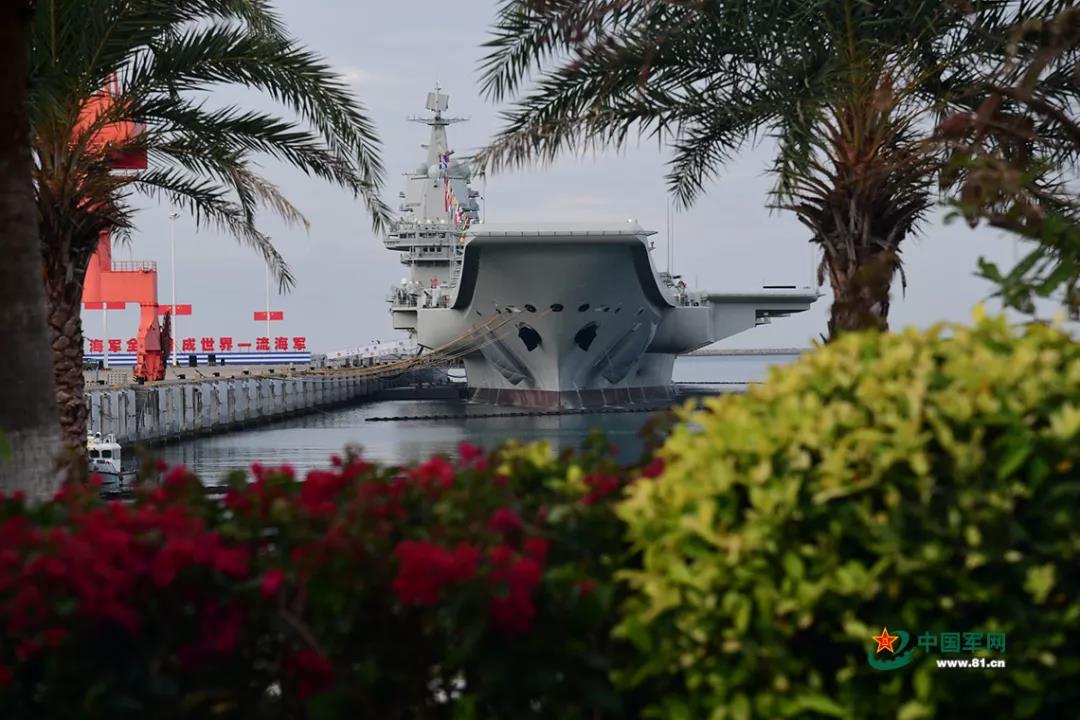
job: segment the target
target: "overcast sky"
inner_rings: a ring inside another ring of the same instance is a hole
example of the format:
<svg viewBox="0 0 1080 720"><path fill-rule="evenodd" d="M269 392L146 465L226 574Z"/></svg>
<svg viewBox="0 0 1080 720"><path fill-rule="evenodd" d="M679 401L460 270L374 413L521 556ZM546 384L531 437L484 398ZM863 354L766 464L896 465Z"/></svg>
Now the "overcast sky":
<svg viewBox="0 0 1080 720"><path fill-rule="evenodd" d="M424 113L425 95L437 81L451 95L450 113L472 118L450 128L450 145L462 155L482 145L496 130L498 108L479 99L476 68L495 5L492 0L418 0L378 1L280 0L278 5L294 35L327 58L355 90L375 122L383 145L388 180L383 196L396 208L404 171L423 161L427 127L405 121L407 115ZM309 349L322 352L400 336L391 329L385 296L404 273L396 254L384 249L361 206L346 193L271 162L264 171L310 219L310 231L286 228L269 215L262 223L294 270L298 285L290 294L272 297L272 309L285 311L285 322L274 323L274 335L307 336ZM753 289L762 284L810 284L813 261L806 231L791 214L771 212L765 206L772 179L765 173L772 148L765 142L731 163L692 210L677 216L675 266L691 286L721 292ZM662 270L665 256L665 152L645 140L640 147L581 159L567 158L550 167L492 176L486 187L486 213L489 222L635 219L658 232L654 261ZM242 341L264 334L265 324L252 321L252 312L264 307L264 267L257 255L220 233L197 230L186 215L174 223L177 239L177 303L192 303L195 314L179 319L178 337L231 336ZM890 319L892 326L927 325L940 320L968 320L972 306L987 297L991 288L973 276L978 255L1009 264L1016 251L1013 240L991 230L972 231L961 223L943 224L939 214L902 248L909 285L903 297L897 281ZM160 302L169 303L169 208L143 201L132 246L114 250L114 258L158 261ZM809 312L725 340L727 347L803 346L825 330L829 299L826 294ZM109 313L110 337L132 337L138 324L136 309ZM101 337L101 312L84 312L86 337ZM223 104L250 100L244 91L219 91L211 100Z"/></svg>

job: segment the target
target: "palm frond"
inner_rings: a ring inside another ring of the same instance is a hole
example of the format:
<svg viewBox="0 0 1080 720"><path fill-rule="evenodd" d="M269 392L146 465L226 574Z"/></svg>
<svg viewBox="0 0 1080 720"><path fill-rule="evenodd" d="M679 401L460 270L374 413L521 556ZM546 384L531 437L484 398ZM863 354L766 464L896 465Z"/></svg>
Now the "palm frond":
<svg viewBox="0 0 1080 720"><path fill-rule="evenodd" d="M256 221L257 210L261 207L271 210L289 225L310 229L310 225L303 215L274 185L251 170L249 161L244 155L231 148L207 145L202 138L177 139L150 149L150 158L160 167L176 165L194 174L212 177L232 188L240 205L253 225Z"/></svg>
<svg viewBox="0 0 1080 720"><path fill-rule="evenodd" d="M494 170L536 161L549 162L563 152L622 146L632 134L655 136L673 146L674 154L668 178L670 190L684 203L692 202L738 147L762 133L782 140L776 168L781 189L800 173L813 152L814 126L830 103L847 97L856 85L873 86L885 71L911 79L911 104L927 111L933 93L968 76L949 71L979 43L990 44L956 5L925 0L871 3L836 0L591 0L587 2L536 0L504 0L499 6L487 45L491 50L481 64L481 86L490 99L517 98L502 115L504 126L480 157ZM989 27L1008 15L1008 0L980 0L974 4Z"/></svg>
<svg viewBox="0 0 1080 720"><path fill-rule="evenodd" d="M215 182L190 175L178 169L159 170L155 169L142 174L135 188L139 192L155 199L165 199L170 203L189 212L199 225L215 227L232 235L261 254L272 272L278 277L280 290L287 290L295 284L295 280L286 262L274 246L271 239L253 225L243 207L230 199L228 192Z"/></svg>
<svg viewBox="0 0 1080 720"><path fill-rule="evenodd" d="M258 250L279 272L283 284L293 281L279 255L255 224L261 208L279 214L288 222L307 226L304 217L273 184L255 172L257 157L271 156L322 180L345 188L363 201L377 231L384 229L392 214L379 195L385 176L372 120L325 60L290 37L268 0L42 0L31 36L30 111L40 169L59 174L48 179L69 205L86 192L106 192L112 204L121 201L125 188L170 197ZM106 162L109 156L135 149L146 150L154 163L149 173L124 178L111 188L89 185L87 168ZM276 102L282 113L212 105L214 87L238 84L255 89ZM99 145L101 131L124 121L140 123L141 131L136 137L117 137L107 148ZM95 117L87 117L86 108L107 87L111 96Z"/></svg>
<svg viewBox="0 0 1080 720"><path fill-rule="evenodd" d="M192 29L180 35L160 38L149 47L153 50L136 63L127 79L125 96L167 89L176 92L197 89L205 90L213 83L233 83L262 90L310 123L338 156L349 159L356 164L363 182L378 184L382 182L384 174L371 121L332 68L318 56L284 36L252 32L249 28L217 24Z"/></svg>

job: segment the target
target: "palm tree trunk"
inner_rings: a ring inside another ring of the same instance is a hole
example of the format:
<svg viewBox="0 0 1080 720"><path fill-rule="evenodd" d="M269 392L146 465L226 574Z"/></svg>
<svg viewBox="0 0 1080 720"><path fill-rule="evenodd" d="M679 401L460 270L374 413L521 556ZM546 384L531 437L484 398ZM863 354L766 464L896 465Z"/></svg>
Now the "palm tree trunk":
<svg viewBox="0 0 1080 720"><path fill-rule="evenodd" d="M34 501L51 497L62 481L56 462L60 437L51 383L52 359L48 343L45 300L41 281L42 265L33 190L30 133L26 104L27 80L27 51L26 26L32 13L31 2L0 2L0 137L0 334L7 349L0 354L0 432L11 452L0 458L0 490L6 493L21 491Z"/></svg>
<svg viewBox="0 0 1080 720"><path fill-rule="evenodd" d="M66 458L69 464L68 478L74 481L85 479L87 466L85 456L88 413L85 398L85 378L83 368L83 347L84 341L81 323L81 303L85 268L73 268L71 262L62 257L46 261L45 284L48 307L48 327L52 350L53 376L56 391L55 400Z"/></svg>
<svg viewBox="0 0 1080 720"><path fill-rule="evenodd" d="M893 278L899 266L899 257L895 252L882 250L868 257L861 257L852 263L840 258L841 253L827 251L823 262L828 272L833 294L833 298L828 325L830 341L845 332L867 330L887 331L890 305L890 292Z"/></svg>

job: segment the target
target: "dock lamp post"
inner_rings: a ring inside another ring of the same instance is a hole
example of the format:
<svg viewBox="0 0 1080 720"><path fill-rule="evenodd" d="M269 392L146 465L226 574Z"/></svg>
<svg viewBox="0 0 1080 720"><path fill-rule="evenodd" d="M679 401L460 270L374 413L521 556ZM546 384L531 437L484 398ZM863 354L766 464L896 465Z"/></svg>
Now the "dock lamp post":
<svg viewBox="0 0 1080 720"><path fill-rule="evenodd" d="M266 323L266 328L267 338L270 338L271 334L271 328L270 324L271 320L270 301L270 269L267 263L265 270L265 301Z"/></svg>
<svg viewBox="0 0 1080 720"><path fill-rule="evenodd" d="M175 249L175 228L176 220L180 217L179 213L174 211L169 214L170 226L171 260L170 266L171 282L171 313L172 317L170 339L174 347L170 349L173 367L178 367L178 353L175 351L177 334L176 307L176 272Z"/></svg>

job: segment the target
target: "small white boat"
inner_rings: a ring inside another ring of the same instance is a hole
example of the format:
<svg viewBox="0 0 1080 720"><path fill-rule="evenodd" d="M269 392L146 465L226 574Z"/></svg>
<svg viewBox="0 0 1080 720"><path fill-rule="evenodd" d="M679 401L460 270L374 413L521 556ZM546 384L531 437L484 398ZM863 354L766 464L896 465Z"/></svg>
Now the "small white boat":
<svg viewBox="0 0 1080 720"><path fill-rule="evenodd" d="M103 435L99 432L87 435L87 450L89 470L91 474L98 474L102 480L102 486L101 491L103 495L114 495L129 491L133 488L136 475L134 470L124 470L122 462L122 447L116 440L113 434Z"/></svg>

